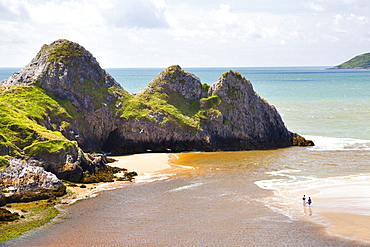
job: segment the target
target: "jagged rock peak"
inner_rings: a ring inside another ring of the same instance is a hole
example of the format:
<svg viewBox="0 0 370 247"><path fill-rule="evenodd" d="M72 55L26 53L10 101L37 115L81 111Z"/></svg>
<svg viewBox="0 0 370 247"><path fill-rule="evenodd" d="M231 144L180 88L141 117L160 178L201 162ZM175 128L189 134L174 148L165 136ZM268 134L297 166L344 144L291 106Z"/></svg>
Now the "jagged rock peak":
<svg viewBox="0 0 370 247"><path fill-rule="evenodd" d="M164 92L168 93L173 92L178 93L182 95L186 98L190 100L198 100L204 96L204 93L202 89L202 85L200 79L192 73L186 72L178 65L173 65L168 67L158 74L153 80L138 94L143 93Z"/></svg>
<svg viewBox="0 0 370 247"><path fill-rule="evenodd" d="M31 85L39 81L41 88L47 84L58 84L60 81L70 83L77 78L82 85L85 79L91 80L103 84L107 87L115 86L121 88L119 84L104 70L100 66L92 54L79 44L64 39L60 39L48 45L44 44L34 59L32 59L30 63L19 72L14 73L14 74L0 83L0 85L11 86Z"/></svg>
<svg viewBox="0 0 370 247"><path fill-rule="evenodd" d="M250 82L238 72L230 70L221 75L219 80L210 87L209 91L209 95L217 95L223 100L228 103L236 100L240 101L241 98L247 99L253 96L253 98L256 94ZM247 103L243 101L242 103Z"/></svg>
<svg viewBox="0 0 370 247"><path fill-rule="evenodd" d="M227 124L222 125L221 120L218 128L211 127L213 131L217 131L219 135L227 137L233 135L237 138L248 140L255 140L264 141L267 143L280 143L281 146L288 146L291 141L292 133L288 131L279 114L274 106L270 105L254 91L251 83L247 80L238 72L228 71L222 75L220 79L210 87L209 92L210 95L219 97L223 103L219 105L219 107L223 120L222 122ZM230 124L232 128L230 130Z"/></svg>

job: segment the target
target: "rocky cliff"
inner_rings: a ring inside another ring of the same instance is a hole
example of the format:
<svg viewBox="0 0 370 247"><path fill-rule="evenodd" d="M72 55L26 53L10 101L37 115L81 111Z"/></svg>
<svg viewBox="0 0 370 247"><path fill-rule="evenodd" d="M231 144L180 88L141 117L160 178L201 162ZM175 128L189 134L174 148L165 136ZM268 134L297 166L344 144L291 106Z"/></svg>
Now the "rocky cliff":
<svg viewBox="0 0 370 247"><path fill-rule="evenodd" d="M111 134L104 147L105 151L111 151L119 153L129 152L127 153L143 152L150 150L158 152L201 150L205 151L226 150L242 150L286 147L292 145L292 133L288 131L276 109L255 93L250 82L239 73L231 71L225 73L218 81L209 87L202 85L200 80L195 75L183 71L180 66L170 66L153 79L146 88L131 98L126 100L120 110L120 124Z"/></svg>
<svg viewBox="0 0 370 247"><path fill-rule="evenodd" d="M39 124L40 124L52 130L62 132L64 136L71 140L76 140L82 148L86 151L96 150L100 143L106 139L111 130L115 128L115 121L114 104L119 97L124 97L129 94L104 70L100 66L92 54L78 44L65 40L58 40L49 45L44 45L34 59L24 68L19 72L14 74L7 79L1 82L0 85L7 86L23 86L27 85L40 87L57 100L60 105L67 111L68 117L56 118L47 113Z"/></svg>
<svg viewBox="0 0 370 247"><path fill-rule="evenodd" d="M254 92L252 84L238 72L230 71L223 74L217 82L210 86L202 83L198 77L185 71L178 65L168 67L155 78L138 94L130 95L101 67L91 53L78 44L65 40L58 40L49 45L44 45L34 59L23 69L0 83L0 155L11 157L22 157L27 160L37 159L41 168L54 174L59 178L75 181L80 181L83 172L104 167L104 162L101 158L89 156L84 152L103 151L120 154L152 151L161 152L199 150L205 151L226 150L243 150L287 147L296 144L308 145L303 138L288 131L276 109Z"/></svg>

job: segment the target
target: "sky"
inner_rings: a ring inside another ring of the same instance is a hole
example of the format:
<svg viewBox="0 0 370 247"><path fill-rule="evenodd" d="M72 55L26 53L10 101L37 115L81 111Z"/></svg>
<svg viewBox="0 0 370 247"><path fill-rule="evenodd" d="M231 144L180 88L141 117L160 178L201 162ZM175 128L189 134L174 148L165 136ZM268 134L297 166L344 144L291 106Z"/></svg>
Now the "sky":
<svg viewBox="0 0 370 247"><path fill-rule="evenodd" d="M83 46L93 54L103 68L144 67L165 67L176 64L185 67L264 67L295 66L335 66L359 54L370 52L370 0L364 0L222 0L61 0L0 0L0 67L23 67L28 64L44 44L50 44L57 39L67 39Z"/></svg>

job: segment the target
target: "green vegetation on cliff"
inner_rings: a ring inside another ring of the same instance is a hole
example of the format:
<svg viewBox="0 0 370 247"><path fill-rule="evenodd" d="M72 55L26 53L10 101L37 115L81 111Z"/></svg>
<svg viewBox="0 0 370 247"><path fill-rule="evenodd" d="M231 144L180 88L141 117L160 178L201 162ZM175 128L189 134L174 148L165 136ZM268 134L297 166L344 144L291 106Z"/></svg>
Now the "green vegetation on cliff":
<svg viewBox="0 0 370 247"><path fill-rule="evenodd" d="M199 127L201 118L206 118L204 113L210 110L216 110L221 101L218 96L213 96L194 101L187 99L181 94L174 92L164 92L160 89L156 89L156 92L147 93L147 92L128 98L123 104L122 108L120 109L121 117L129 118L146 119L158 123L163 126L169 122L177 125L181 128L190 128L195 130Z"/></svg>
<svg viewBox="0 0 370 247"><path fill-rule="evenodd" d="M37 143L52 140L56 140L69 142L62 134L61 132L57 131L58 126L53 122L50 127L54 130L45 128L42 124L49 118L56 119L69 119L70 116L65 109L61 107L57 101L51 97L43 90L36 86L23 86L19 87L1 87L0 94L0 151L2 146L8 150L8 154L12 155L23 156L24 154L24 149Z"/></svg>
<svg viewBox="0 0 370 247"><path fill-rule="evenodd" d="M238 78L236 79L242 80L243 77L240 72L237 72L230 70L222 74L222 77L226 77L230 74L234 75Z"/></svg>
<svg viewBox="0 0 370 247"><path fill-rule="evenodd" d="M342 69L361 68L365 68L370 69L370 53L364 53L366 54L359 55L341 64L334 67L332 68L337 69Z"/></svg>
<svg viewBox="0 0 370 247"><path fill-rule="evenodd" d="M42 141L36 142L24 148L25 155L26 154L31 157L44 157L48 155L49 154L54 154L68 149L72 149L76 147L77 143L72 141L62 140L50 140L46 141Z"/></svg>
<svg viewBox="0 0 370 247"><path fill-rule="evenodd" d="M66 63L66 59L69 59L76 56L80 56L82 55L82 51L80 49L80 45L72 42L66 41L67 42L62 42L60 43L51 50L49 55L47 61L53 61ZM45 46L42 48L46 48Z"/></svg>
<svg viewBox="0 0 370 247"><path fill-rule="evenodd" d="M0 169L2 169L8 167L9 163L8 158L7 160L6 156L0 156Z"/></svg>

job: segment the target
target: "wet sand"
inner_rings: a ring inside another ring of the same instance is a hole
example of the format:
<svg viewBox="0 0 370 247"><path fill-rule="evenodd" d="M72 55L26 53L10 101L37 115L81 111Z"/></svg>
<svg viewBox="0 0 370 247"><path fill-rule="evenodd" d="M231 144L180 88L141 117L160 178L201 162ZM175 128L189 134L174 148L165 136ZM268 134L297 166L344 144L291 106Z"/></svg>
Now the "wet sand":
<svg viewBox="0 0 370 247"><path fill-rule="evenodd" d="M323 224L329 233L349 239L356 239L370 244L370 200L369 195L370 187L365 181L363 184L343 185L339 184L335 186L328 186L305 192L305 194L312 195L313 203L311 207L306 206L304 211L306 216L312 214L314 217L307 219Z"/></svg>
<svg viewBox="0 0 370 247"><path fill-rule="evenodd" d="M329 233L338 235L346 237L350 239L357 239L367 241L369 244L370 240L370 216L347 213L343 213L327 212L325 213L319 213L319 215L323 217L331 226L328 230Z"/></svg>

